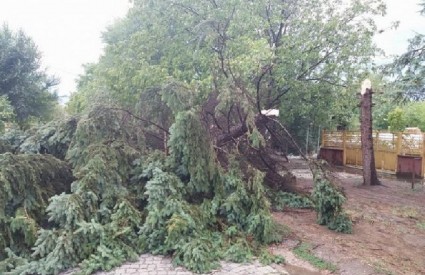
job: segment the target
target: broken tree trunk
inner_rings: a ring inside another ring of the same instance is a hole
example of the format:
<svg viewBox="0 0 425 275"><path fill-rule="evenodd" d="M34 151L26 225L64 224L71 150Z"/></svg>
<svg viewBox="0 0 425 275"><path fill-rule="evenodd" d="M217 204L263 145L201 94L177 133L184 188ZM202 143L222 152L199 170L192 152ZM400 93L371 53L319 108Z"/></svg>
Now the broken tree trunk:
<svg viewBox="0 0 425 275"><path fill-rule="evenodd" d="M379 185L380 183L378 179L375 165L375 161L373 145L372 130L372 93L373 93L370 80L365 80L362 85L361 96L361 141L362 150L363 170L363 178L364 180L363 185L368 186L375 185Z"/></svg>

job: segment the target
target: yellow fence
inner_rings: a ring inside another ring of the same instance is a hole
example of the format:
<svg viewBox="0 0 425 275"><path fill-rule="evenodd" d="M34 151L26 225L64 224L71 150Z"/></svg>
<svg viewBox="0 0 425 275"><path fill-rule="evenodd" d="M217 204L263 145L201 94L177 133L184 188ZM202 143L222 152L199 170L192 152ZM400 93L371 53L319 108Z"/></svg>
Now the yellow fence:
<svg viewBox="0 0 425 275"><path fill-rule="evenodd" d="M419 132L412 133L402 132L389 132L377 131L373 133L375 160L376 168L379 169L388 171L397 172L398 167L398 156L405 156L420 157L424 160L425 158L424 146L425 138L423 133ZM359 131L322 131L322 148L342 149L343 153L343 165L347 165L362 166L361 135ZM422 176L424 175L425 169L425 161L422 162Z"/></svg>

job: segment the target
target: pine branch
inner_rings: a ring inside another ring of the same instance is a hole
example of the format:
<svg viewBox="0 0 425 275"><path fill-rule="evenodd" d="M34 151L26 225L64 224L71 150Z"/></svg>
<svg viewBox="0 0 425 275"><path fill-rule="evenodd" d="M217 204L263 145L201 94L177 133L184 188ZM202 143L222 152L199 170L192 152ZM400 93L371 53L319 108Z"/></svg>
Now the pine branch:
<svg viewBox="0 0 425 275"><path fill-rule="evenodd" d="M112 110L114 110L124 112L130 115L136 119L150 124L154 126L168 134L170 134L170 132L166 129L156 123L153 122L149 120L142 117L138 116L134 114L130 111L125 109L114 107L110 107L107 109Z"/></svg>

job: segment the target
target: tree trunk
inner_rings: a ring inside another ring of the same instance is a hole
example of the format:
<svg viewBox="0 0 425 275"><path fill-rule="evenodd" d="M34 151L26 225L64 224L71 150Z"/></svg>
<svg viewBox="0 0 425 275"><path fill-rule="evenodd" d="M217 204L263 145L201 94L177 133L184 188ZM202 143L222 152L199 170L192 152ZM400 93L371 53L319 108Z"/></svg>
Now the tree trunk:
<svg viewBox="0 0 425 275"><path fill-rule="evenodd" d="M372 130L372 93L373 93L370 82L369 80L365 80L362 85L361 98L361 141L362 149L363 171L363 176L364 180L363 185L368 186L375 185L379 185L380 183L378 179L375 165L375 161L373 145Z"/></svg>

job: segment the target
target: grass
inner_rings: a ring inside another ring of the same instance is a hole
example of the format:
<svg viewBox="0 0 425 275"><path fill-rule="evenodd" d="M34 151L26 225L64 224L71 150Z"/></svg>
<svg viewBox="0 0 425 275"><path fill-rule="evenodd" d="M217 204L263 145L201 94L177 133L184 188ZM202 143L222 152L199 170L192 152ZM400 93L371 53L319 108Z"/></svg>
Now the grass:
<svg viewBox="0 0 425 275"><path fill-rule="evenodd" d="M276 227L276 233L282 237L283 239L287 238L292 235L292 230L286 225L279 223L275 223Z"/></svg>
<svg viewBox="0 0 425 275"><path fill-rule="evenodd" d="M412 207L408 207L404 206L406 207L397 207L393 209L393 214L394 214L401 217L406 218L414 219L418 220L420 215L416 209Z"/></svg>
<svg viewBox="0 0 425 275"><path fill-rule="evenodd" d="M328 270L332 272L334 272L337 270L337 266L314 255L311 250L311 246L306 243L302 243L296 247L293 251L295 255L311 264L315 267L322 270Z"/></svg>
<svg viewBox="0 0 425 275"><path fill-rule="evenodd" d="M421 221L423 222L417 222L417 224L416 224L419 229L424 230L425 230L425 221Z"/></svg>
<svg viewBox="0 0 425 275"><path fill-rule="evenodd" d="M380 274L391 275L395 275L392 271L388 270L382 262L381 262L378 261L373 263L373 266L376 272Z"/></svg>

